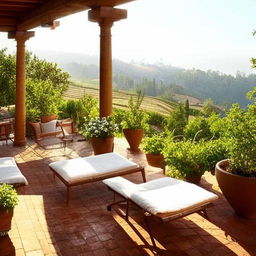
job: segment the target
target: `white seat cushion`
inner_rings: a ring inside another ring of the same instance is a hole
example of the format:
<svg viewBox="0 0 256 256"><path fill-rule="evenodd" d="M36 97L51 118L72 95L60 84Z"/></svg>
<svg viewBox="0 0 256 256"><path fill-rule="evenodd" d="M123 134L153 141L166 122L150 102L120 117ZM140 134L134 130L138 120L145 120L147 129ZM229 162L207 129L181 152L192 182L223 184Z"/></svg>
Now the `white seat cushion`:
<svg viewBox="0 0 256 256"><path fill-rule="evenodd" d="M53 133L57 131L57 120L53 120L45 123L40 123L41 128L41 132L44 133Z"/></svg>
<svg viewBox="0 0 256 256"><path fill-rule="evenodd" d="M5 158L0 158L0 183L13 184L23 184L28 185L28 183L26 179L22 174L19 169L13 157L3 157Z"/></svg>
<svg viewBox="0 0 256 256"><path fill-rule="evenodd" d="M56 172L66 181L70 184L75 183L82 181L89 180L93 180L95 178L103 177L112 173L116 173L140 167L138 165L115 153L107 153L103 154L94 156L64 160L56 162L50 163L49 166Z"/></svg>
<svg viewBox="0 0 256 256"><path fill-rule="evenodd" d="M135 184L121 177L115 177L103 181L105 184L126 198L130 199L139 206L148 212L155 215L160 214L172 213L176 213L208 203L218 198L215 194L204 189L196 185L190 183L175 179L167 177L161 178L144 183L140 184Z"/></svg>

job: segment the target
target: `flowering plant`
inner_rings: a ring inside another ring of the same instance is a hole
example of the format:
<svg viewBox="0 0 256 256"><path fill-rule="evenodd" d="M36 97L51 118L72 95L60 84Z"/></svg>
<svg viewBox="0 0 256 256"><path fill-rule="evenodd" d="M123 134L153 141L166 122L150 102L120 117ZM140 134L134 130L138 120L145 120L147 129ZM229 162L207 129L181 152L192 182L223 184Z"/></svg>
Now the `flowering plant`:
<svg viewBox="0 0 256 256"><path fill-rule="evenodd" d="M85 120L85 123L82 130L82 134L87 138L95 137L100 138L105 138L111 136L113 136L115 132L118 132L118 128L117 124L114 124L114 123L110 117L105 117L99 118L101 117L96 117L96 118L89 120Z"/></svg>

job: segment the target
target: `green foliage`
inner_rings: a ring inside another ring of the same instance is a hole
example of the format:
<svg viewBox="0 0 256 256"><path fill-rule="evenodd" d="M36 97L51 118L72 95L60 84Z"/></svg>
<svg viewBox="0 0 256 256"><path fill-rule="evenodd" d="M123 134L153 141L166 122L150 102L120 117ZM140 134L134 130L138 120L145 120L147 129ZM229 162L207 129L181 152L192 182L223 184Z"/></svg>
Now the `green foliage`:
<svg viewBox="0 0 256 256"><path fill-rule="evenodd" d="M175 108L171 113L170 111L170 116L168 117L167 122L166 128L167 130L172 132L174 136L183 135L184 133L184 129L187 123L186 118L184 107L181 103L179 106Z"/></svg>
<svg viewBox="0 0 256 256"><path fill-rule="evenodd" d="M160 128L163 128L167 123L166 117L165 117L162 115L156 112L147 112L148 116L148 124L156 126Z"/></svg>
<svg viewBox="0 0 256 256"><path fill-rule="evenodd" d="M208 171L212 171L215 169L215 165L220 161L227 158L228 156L228 141L224 139L219 139L217 140L213 140L205 142L201 144L202 148L202 154L204 165L204 169Z"/></svg>
<svg viewBox="0 0 256 256"><path fill-rule="evenodd" d="M98 101L94 98L93 97L88 95L84 95L81 99L77 100L71 100L73 99L66 100L60 108L60 117L62 118L66 118L70 117L77 123L78 127L80 127L84 125L85 119L89 120L89 119L97 117L99 113L98 108Z"/></svg>
<svg viewBox="0 0 256 256"><path fill-rule="evenodd" d="M105 117L99 118L101 117L95 117L97 118L87 120L86 118L84 125L81 129L81 133L87 138L95 137L100 138L106 138L110 136L113 136L118 130L118 126L115 124L114 123L110 117Z"/></svg>
<svg viewBox="0 0 256 256"><path fill-rule="evenodd" d="M0 50L0 97L0 107L2 106L6 106L14 103L15 101L15 77L16 67L15 56L10 54L6 54L6 49L1 49L3 50Z"/></svg>
<svg viewBox="0 0 256 256"><path fill-rule="evenodd" d="M144 96L144 95L140 90L135 97L131 96L129 101L128 104L128 110L126 114L125 120L122 123L123 128L134 129L143 129L147 128L147 121L148 117L146 113L142 110L140 109Z"/></svg>
<svg viewBox="0 0 256 256"><path fill-rule="evenodd" d="M177 177L177 171L181 177L186 178L186 177L199 176L203 175L205 171L210 171L214 170L216 163L226 158L228 153L227 150L227 141L223 140L203 141L198 143L188 140L189 141L172 142L168 143L163 150L166 164L168 165L168 169L170 170L169 174L172 175L173 171Z"/></svg>
<svg viewBox="0 0 256 256"><path fill-rule="evenodd" d="M126 110L120 109L115 108L113 111L112 118L114 123L116 123L118 127L118 132L121 133L122 133L122 123L126 118Z"/></svg>
<svg viewBox="0 0 256 256"><path fill-rule="evenodd" d="M192 141L182 141L178 142L171 142L167 144L163 151L165 161L168 166L169 170L173 169L178 171L183 178L197 176L201 176L205 172L204 157L204 153L200 144L193 143Z"/></svg>
<svg viewBox="0 0 256 256"><path fill-rule="evenodd" d="M26 72L27 78L28 78L33 81L48 81L52 83L52 86L62 94L67 90L69 84L69 80L70 76L67 72L63 72L58 66L56 63L49 62L45 60L40 59L36 56L29 52L27 52L26 55Z"/></svg>
<svg viewBox="0 0 256 256"><path fill-rule="evenodd" d="M51 81L35 80L28 79L27 82L27 98L26 102L27 112L27 119L30 120L35 120L41 116L44 115L57 114L58 112L58 107L61 103L62 102L62 98L61 91L55 88L54 87Z"/></svg>
<svg viewBox="0 0 256 256"><path fill-rule="evenodd" d="M211 139L213 135L212 134L210 128L210 126L207 119L203 117L199 116L190 121L186 126L184 130L184 135L186 139L190 139L194 141L198 141L204 139L202 140L207 140Z"/></svg>
<svg viewBox="0 0 256 256"><path fill-rule="evenodd" d="M186 121L188 124L189 120L189 116L190 112L189 101L190 100L186 99L185 103L184 112L185 110Z"/></svg>
<svg viewBox="0 0 256 256"><path fill-rule="evenodd" d="M208 117L209 116L213 114L214 112L215 114L215 110L213 102L211 99L208 99L204 101L203 106L202 112L204 116Z"/></svg>
<svg viewBox="0 0 256 256"><path fill-rule="evenodd" d="M18 203L18 199L16 190L14 189L12 185L5 184L1 184L0 187L0 207L5 209L7 211L14 208Z"/></svg>
<svg viewBox="0 0 256 256"><path fill-rule="evenodd" d="M27 109L28 119L32 120L40 117L40 115L49 114L57 114L57 108L61 101L64 91L68 89L69 80L68 82L69 74L58 68L57 64L41 60L27 51L26 56L26 71L27 79L26 83L27 87ZM0 103L2 106L7 105L11 105L15 103L15 78L16 72L15 59L15 55L6 54L6 50L1 50L0 53Z"/></svg>
<svg viewBox="0 0 256 256"><path fill-rule="evenodd" d="M163 137L164 136L156 135L155 135L151 137L146 137L143 139L142 146L144 152L148 154L158 154L162 153L163 147L164 149L165 141Z"/></svg>
<svg viewBox="0 0 256 256"><path fill-rule="evenodd" d="M233 173L238 174L245 176L256 176L256 104L248 105L248 111L241 109L236 103L230 110L226 118L225 117L226 125L226 132L225 136L229 139L229 147L230 169Z"/></svg>

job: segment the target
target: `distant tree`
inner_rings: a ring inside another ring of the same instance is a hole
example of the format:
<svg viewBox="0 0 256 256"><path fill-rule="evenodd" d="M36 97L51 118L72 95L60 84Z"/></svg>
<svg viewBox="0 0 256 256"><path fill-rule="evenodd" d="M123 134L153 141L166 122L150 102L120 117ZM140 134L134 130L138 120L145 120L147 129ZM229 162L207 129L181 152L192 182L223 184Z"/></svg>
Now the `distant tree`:
<svg viewBox="0 0 256 256"><path fill-rule="evenodd" d="M184 105L183 104L179 104L173 111L171 111L169 116L167 120L167 124L166 127L168 131L172 132L174 136L183 135L184 133L184 129L187 123L184 107Z"/></svg>
<svg viewBox="0 0 256 256"><path fill-rule="evenodd" d="M185 110L184 108L187 124L189 121L189 116L190 112L189 101L190 100L186 99L185 104Z"/></svg>
<svg viewBox="0 0 256 256"><path fill-rule="evenodd" d="M13 104L15 101L15 74L16 70L15 61L15 56L10 54L6 54L6 49L1 49L3 50L0 50L0 97L0 106L5 106Z"/></svg>
<svg viewBox="0 0 256 256"><path fill-rule="evenodd" d="M216 112L214 106L213 101L210 99L208 99L204 101L202 111L203 115L207 117Z"/></svg>
<svg viewBox="0 0 256 256"><path fill-rule="evenodd" d="M34 100L32 95L37 96L38 93L43 93L49 92L48 95L58 93L60 98L68 87L69 81L69 74L65 72L58 68L57 64L49 62L42 60L28 52L26 54L26 61L27 83L27 95L29 99ZM16 88L15 79L16 72L15 59L15 55L7 54L5 49L0 50L0 92L1 90L0 99L0 106L11 105L15 103L15 86ZM40 89L39 86L45 86L45 88ZM46 97L43 94L42 97ZM45 103L42 104L46 105Z"/></svg>

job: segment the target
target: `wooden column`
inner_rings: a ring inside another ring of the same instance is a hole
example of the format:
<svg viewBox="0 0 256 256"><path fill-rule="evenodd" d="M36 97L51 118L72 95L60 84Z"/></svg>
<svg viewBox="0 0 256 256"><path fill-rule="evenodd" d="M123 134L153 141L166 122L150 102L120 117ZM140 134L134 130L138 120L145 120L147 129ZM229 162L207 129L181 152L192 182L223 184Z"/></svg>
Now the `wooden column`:
<svg viewBox="0 0 256 256"><path fill-rule="evenodd" d="M111 28L114 22L127 17L127 11L122 9L118 9L111 7L98 7L89 11L89 20L93 22L97 22L100 27L100 117L106 117L112 115L112 51L111 32Z"/></svg>
<svg viewBox="0 0 256 256"><path fill-rule="evenodd" d="M16 65L16 92L15 113L15 117L14 146L24 146L26 143L25 135L26 133L26 87L25 83L26 77L26 72L25 67L26 69L25 58L25 43L29 38L34 36L34 32L20 31L15 32L9 32L8 38L15 39L17 42Z"/></svg>

